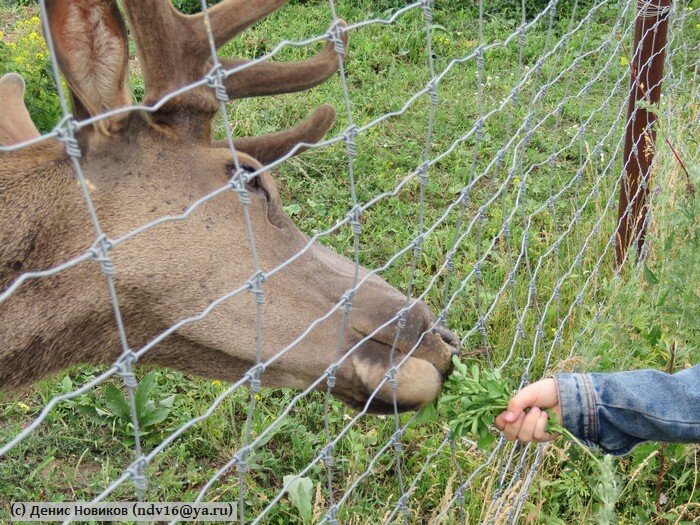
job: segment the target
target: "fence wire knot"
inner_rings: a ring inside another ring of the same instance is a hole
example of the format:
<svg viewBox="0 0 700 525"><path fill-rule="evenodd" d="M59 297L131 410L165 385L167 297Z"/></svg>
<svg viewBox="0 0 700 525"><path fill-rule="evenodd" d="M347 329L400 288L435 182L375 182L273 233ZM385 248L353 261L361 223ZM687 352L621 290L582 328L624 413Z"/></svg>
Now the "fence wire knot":
<svg viewBox="0 0 700 525"><path fill-rule="evenodd" d="M526 26L524 25L520 25L518 29L519 44L522 49L525 45L525 38Z"/></svg>
<svg viewBox="0 0 700 525"><path fill-rule="evenodd" d="M346 214L346 218L351 227L354 234L356 235L360 235L362 231L362 226L360 220L360 216L362 211L360 206L356 205Z"/></svg>
<svg viewBox="0 0 700 525"><path fill-rule="evenodd" d="M402 441L403 433L403 428L397 429L389 440L395 451L400 453L403 452L403 445Z"/></svg>
<svg viewBox="0 0 700 525"><path fill-rule="evenodd" d="M459 503L460 507L464 505L465 501L465 492L466 488L460 486L456 492L456 501Z"/></svg>
<svg viewBox="0 0 700 525"><path fill-rule="evenodd" d="M422 164L417 168L417 173L419 180L419 181L422 186L426 186L428 181L428 163L426 162Z"/></svg>
<svg viewBox="0 0 700 525"><path fill-rule="evenodd" d="M508 240L511 238L511 233L510 224L508 221L503 223L503 227L502 227L505 238Z"/></svg>
<svg viewBox="0 0 700 525"><path fill-rule="evenodd" d="M332 454L332 450L333 450L332 446L330 444L328 445L322 449L322 451L321 455L324 462L327 467L332 467L334 464L334 458Z"/></svg>
<svg viewBox="0 0 700 525"><path fill-rule="evenodd" d="M459 199L462 206L464 207L468 206L468 205L470 201L470 187L468 186L461 190Z"/></svg>
<svg viewBox="0 0 700 525"><path fill-rule="evenodd" d="M234 455L234 459L236 464L237 471L242 475L246 474L249 470L249 466L247 462L247 457L249 452L247 447L241 450L239 455L235 456Z"/></svg>
<svg viewBox="0 0 700 525"><path fill-rule="evenodd" d="M394 367L389 370L389 371L386 376L387 377L392 389L396 390L398 386L398 382L395 376L398 370Z"/></svg>
<svg viewBox="0 0 700 525"><path fill-rule="evenodd" d="M238 194L241 203L245 206L251 205L251 200L249 192L246 187L245 182L243 178L243 170L238 170L231 178L228 184L231 189Z"/></svg>
<svg viewBox="0 0 700 525"><path fill-rule="evenodd" d="M485 50L483 44L481 44L475 49L476 57L477 68L480 70L483 70L485 63ZM480 123L482 119L480 117L479 121Z"/></svg>
<svg viewBox="0 0 700 525"><path fill-rule="evenodd" d="M446 322L446 311L442 309L436 317L435 322L436 326L445 326Z"/></svg>
<svg viewBox="0 0 700 525"><path fill-rule="evenodd" d="M261 388L261 383L260 376L264 370L264 364L260 363L248 370L244 377L250 382L252 392L257 393Z"/></svg>
<svg viewBox="0 0 700 525"><path fill-rule="evenodd" d="M403 494L399 499L398 503L397 501L397 506L404 515L408 516L409 512L409 509L407 505L407 494Z"/></svg>
<svg viewBox="0 0 700 525"><path fill-rule="evenodd" d="M137 384L138 384L133 370L133 365L137 360L137 356L133 351L129 350L121 355L116 364L117 368L117 372L122 378L126 387L131 389L136 388Z"/></svg>
<svg viewBox="0 0 700 525"><path fill-rule="evenodd" d="M342 296L341 300L343 307L345 313L348 314L350 313L353 307L353 299L354 293L352 292L347 292Z"/></svg>
<svg viewBox="0 0 700 525"><path fill-rule="evenodd" d="M337 367L333 367L333 368L329 370L327 380L327 386L331 389L335 387L336 383L336 378L335 374L337 369Z"/></svg>
<svg viewBox="0 0 700 525"><path fill-rule="evenodd" d="M338 521L336 517L338 509L337 504L334 504L329 507L328 511L325 516L327 522L331 525L337 525Z"/></svg>
<svg viewBox="0 0 700 525"><path fill-rule="evenodd" d="M261 288L262 283L267 279L262 271L258 271L250 279L247 284L248 288L254 296L256 303L260 304L264 304L264 294Z"/></svg>
<svg viewBox="0 0 700 525"><path fill-rule="evenodd" d="M72 114L68 113L59 121L55 128L56 136L57 139L65 144L66 152L72 157L78 158L82 156L82 154L77 140L75 135L78 130L77 123Z"/></svg>
<svg viewBox="0 0 700 525"><path fill-rule="evenodd" d="M334 44L334 50L339 56L344 57L346 53L346 48L342 36L347 29L342 26L337 20L330 29L327 34L328 40Z"/></svg>
<svg viewBox="0 0 700 525"><path fill-rule="evenodd" d="M216 97L219 101L224 103L229 101L229 97L223 82L227 77L226 73L221 64L217 62L212 68L208 74L204 78L208 81L206 85L214 90Z"/></svg>
<svg viewBox="0 0 700 525"><path fill-rule="evenodd" d="M426 86L430 101L433 106L438 104L438 83L437 79L433 78L428 82Z"/></svg>
<svg viewBox="0 0 700 525"><path fill-rule="evenodd" d="M475 123L476 135L477 142L481 142L483 138L485 124L484 119L480 116Z"/></svg>
<svg viewBox="0 0 700 525"><path fill-rule="evenodd" d="M148 463L145 456L140 456L135 463L129 470L129 476L133 481L137 489L142 492L147 489L148 481L144 473L144 470Z"/></svg>
<svg viewBox="0 0 700 525"><path fill-rule="evenodd" d="M419 257L425 240L425 238L424 234L419 234L414 240L412 244L413 244L413 249L414 257Z"/></svg>
<svg viewBox="0 0 700 525"><path fill-rule="evenodd" d="M349 157L354 158L357 153L356 139L359 134L359 129L354 125L348 127L342 135L343 140L346 146L346 149Z"/></svg>
<svg viewBox="0 0 700 525"><path fill-rule="evenodd" d="M113 277L116 273L115 265L108 252L114 250L114 243L103 234L97 238L90 250L90 259L101 264L104 273L109 277Z"/></svg>
<svg viewBox="0 0 700 525"><path fill-rule="evenodd" d="M536 331L537 335L540 339L544 339L545 338L545 334L543 326L540 324L538 324L536 328Z"/></svg>
<svg viewBox="0 0 700 525"><path fill-rule="evenodd" d="M421 8L423 9L425 17L427 24L432 24L433 18L433 0L421 0Z"/></svg>
<svg viewBox="0 0 700 525"><path fill-rule="evenodd" d="M406 317L407 311L406 309L402 309L402 310L398 312L399 316L397 321L397 325L399 329L403 330L405 328L406 324Z"/></svg>
<svg viewBox="0 0 700 525"><path fill-rule="evenodd" d="M556 331L554 341L555 339L555 343L559 344L563 342L563 337L561 327L558 327Z"/></svg>
<svg viewBox="0 0 700 525"><path fill-rule="evenodd" d="M483 279L482 278L482 273L481 269L482 265L482 260L478 260L474 266L474 271L475 277L479 280Z"/></svg>

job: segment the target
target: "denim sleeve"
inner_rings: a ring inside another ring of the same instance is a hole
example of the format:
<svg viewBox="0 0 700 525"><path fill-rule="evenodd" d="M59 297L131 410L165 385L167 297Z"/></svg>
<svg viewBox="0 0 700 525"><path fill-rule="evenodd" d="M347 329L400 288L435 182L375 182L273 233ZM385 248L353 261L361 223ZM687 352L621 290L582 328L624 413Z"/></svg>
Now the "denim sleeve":
<svg viewBox="0 0 700 525"><path fill-rule="evenodd" d="M600 447L606 453L617 455L626 454L636 445L644 441L689 442L700 442L700 364L672 375L655 370L644 370L609 373L575 374L555 374L564 426L586 445Z"/></svg>

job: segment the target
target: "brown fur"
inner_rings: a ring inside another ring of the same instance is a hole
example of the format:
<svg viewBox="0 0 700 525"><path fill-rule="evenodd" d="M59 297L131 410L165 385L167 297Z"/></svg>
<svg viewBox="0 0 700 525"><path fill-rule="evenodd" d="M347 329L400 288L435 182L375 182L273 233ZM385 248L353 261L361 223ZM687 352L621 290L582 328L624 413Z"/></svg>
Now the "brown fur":
<svg viewBox="0 0 700 525"><path fill-rule="evenodd" d="M226 185L233 164L229 150L204 139L211 122L210 91L204 88L151 114L131 114L119 122L118 128L84 128L79 134L82 170L90 183L90 194L103 232L113 239L162 216L180 214L198 198ZM232 190L203 203L184 221L169 221L117 245L109 254L116 266L115 284L130 348L137 350L180 320L197 314L221 296L245 284L254 273L242 205ZM0 388L16 388L77 363L111 363L122 353L105 277L99 264L88 260L54 276L26 281L0 305ZM0 290L4 290L25 272L48 269L86 252L95 240L95 231L69 161L58 143L50 141L21 151L0 155ZM354 263L315 243L303 256L264 283L262 358L269 360L301 334L311 322L327 313L353 283ZM221 380L236 381L256 362L256 316L253 295L246 292L220 304L199 322L187 324L148 351L141 361ZM261 268L268 271L298 253L308 241L284 212L271 175L265 171L250 188L252 202L249 208ZM333 363L342 308L265 371L261 379L266 386L307 387ZM398 404L401 410L420 406L435 398L457 342L446 330L426 334L420 346L399 372ZM353 406L362 406L389 369L389 352L397 330L395 323L363 345L339 368L335 394ZM392 316L405 304L404 295L374 275L358 290L345 332L343 352ZM115 79L108 67L125 52L126 40L120 46L98 46L101 53L115 53L77 71L80 61L63 71L88 113L119 99L124 78ZM288 131L264 137L242 139L237 145L267 162L280 156L299 140L316 141L331 124L333 112L327 108L317 111L309 121ZM124 1L141 57L146 65L162 54L142 28L145 21L155 25L154 12L165 16L167 24L195 21L172 13L169 0L143 2L144 20L135 24L132 0ZM422 302L411 310L397 343L397 361L414 346L433 318ZM172 71L144 70L150 97L152 85L159 96ZM99 0L111 7L98 10L106 20L89 22L96 27L119 27L118 12L108 0ZM80 24L71 16L50 18L53 35L68 35L72 32L59 24ZM391 390L384 386L369 409L391 411ZM225 0L211 13L226 19L240 6L241 0ZM258 162L241 151L238 162L259 169ZM290 78L275 91L294 90L300 85ZM216 21L217 39L232 36ZM316 72L315 84L328 77L326 70ZM275 70L265 70L271 83L279 78ZM269 9L274 2L249 3ZM159 36L169 50L174 41ZM92 41L71 44L90 47ZM50 13L57 5L49 2Z"/></svg>

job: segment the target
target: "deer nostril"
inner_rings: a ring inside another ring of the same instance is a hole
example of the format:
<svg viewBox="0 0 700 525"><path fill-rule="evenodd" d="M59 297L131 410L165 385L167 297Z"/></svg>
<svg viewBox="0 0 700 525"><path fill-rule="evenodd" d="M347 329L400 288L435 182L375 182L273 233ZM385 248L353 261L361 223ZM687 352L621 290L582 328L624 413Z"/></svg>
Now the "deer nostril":
<svg viewBox="0 0 700 525"><path fill-rule="evenodd" d="M443 326L438 325L430 331L440 337L444 343L450 347L452 355L459 355L461 350L461 343L459 338L453 333Z"/></svg>

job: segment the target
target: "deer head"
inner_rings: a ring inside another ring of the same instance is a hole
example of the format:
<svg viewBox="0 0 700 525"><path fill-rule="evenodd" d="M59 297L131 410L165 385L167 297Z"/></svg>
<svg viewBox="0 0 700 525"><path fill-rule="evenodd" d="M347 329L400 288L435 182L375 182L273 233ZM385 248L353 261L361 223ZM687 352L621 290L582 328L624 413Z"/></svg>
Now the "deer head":
<svg viewBox="0 0 700 525"><path fill-rule="evenodd" d="M284 212L273 177L261 166L287 153L296 144L317 142L334 122L334 108L322 105L298 126L270 135L235 140L236 160L229 149L211 141L211 121L220 104L212 88L203 85L170 98L152 112L123 112L81 128L77 135L82 155L80 161L100 225L110 239L163 216L180 214L197 199L227 185L236 165L262 173L248 182L249 211L257 255L262 270L274 268L302 250L309 241ZM241 200L234 191L224 191L197 207L185 220L164 222L117 245L110 253L116 269L115 281L129 347L137 349L177 322L200 311L248 280L255 270ZM0 386L15 388L76 363L113 363L121 351L112 308L100 265L87 261L49 277L25 282L0 305ZM87 250L97 237L64 146L54 140L0 156L0 292L24 272L51 268ZM400 331L394 322L357 347L358 342L394 317L407 303L404 295L377 276L370 276L355 293L342 340L342 352L357 346L337 370L334 394L353 407L363 406L390 368L390 350L396 338L396 362L417 346L397 372L399 410L418 408L437 397L458 341L446 328L429 329L434 319L425 303L414 303ZM75 117L81 120L129 105L127 27L114 0L46 0L50 26L60 66L69 87ZM204 15L185 16L175 10L169 0L122 0L146 87L145 104L155 104L168 94L203 78L213 67ZM355 263L315 243L302 254L263 284L262 352L266 361L295 339L315 320L327 314L354 283ZM141 362L167 366L204 377L236 381L256 362L256 309L253 294L245 293L221 302L200 321L185 325L144 354ZM258 63L221 80L231 99L305 90L324 81L339 67L332 42L315 57L300 62ZM262 385L306 388L333 363L342 315L340 308L261 374ZM209 10L214 47L221 46L256 21L284 4L284 0L225 0ZM13 91L11 117L1 117L0 136L6 145L36 136L22 105L17 77L4 81ZM388 384L381 388L368 409L377 412L393 411L392 392ZM226 70L245 63L241 60L220 60ZM360 280L369 274L360 268Z"/></svg>

